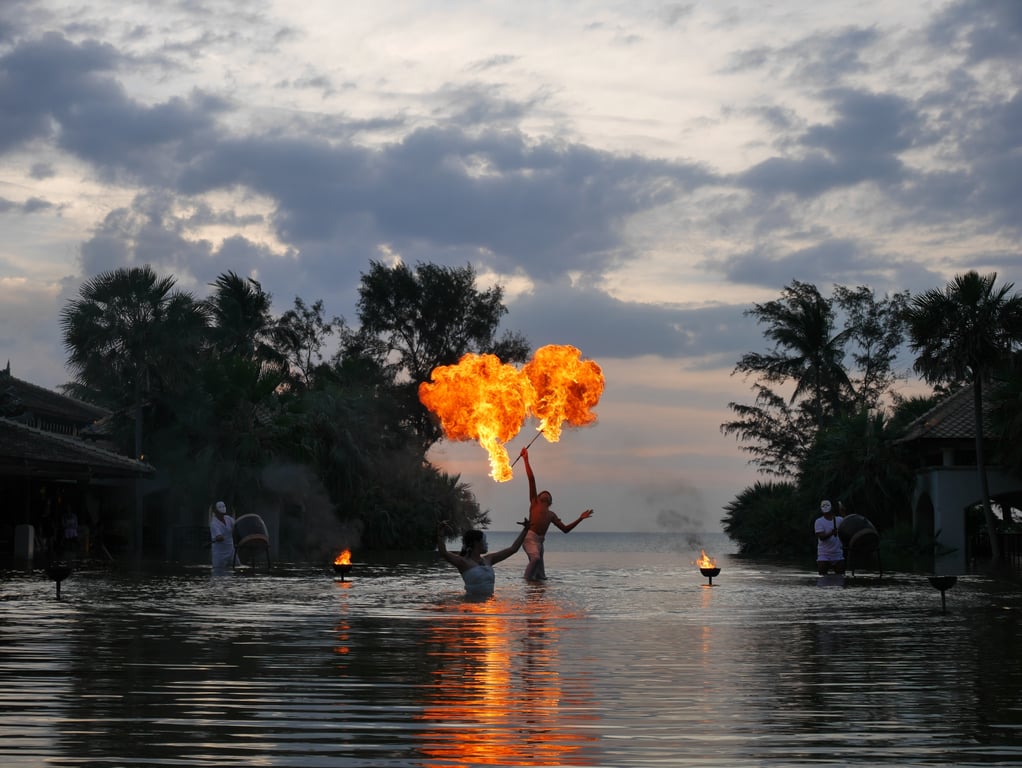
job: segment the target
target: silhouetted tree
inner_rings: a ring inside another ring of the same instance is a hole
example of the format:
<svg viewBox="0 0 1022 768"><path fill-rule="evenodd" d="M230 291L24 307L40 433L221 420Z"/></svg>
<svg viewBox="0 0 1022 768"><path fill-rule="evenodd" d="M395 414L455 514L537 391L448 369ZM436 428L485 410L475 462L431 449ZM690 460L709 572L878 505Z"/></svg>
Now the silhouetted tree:
<svg viewBox="0 0 1022 768"><path fill-rule="evenodd" d="M363 354L383 353L377 364L383 370L392 356L396 361L394 382L401 390L408 418L426 446L440 438L440 432L418 400L418 383L429 380L434 367L455 364L466 353L493 353L509 364L524 362L529 352L528 342L521 335L506 331L498 340L496 336L501 317L508 311L503 303L503 288L498 285L482 291L475 286L475 272L471 265L459 268L419 263L414 271L402 262L390 267L373 260L368 272L363 274L359 290L358 311L361 328L350 340L356 343ZM375 350L368 338L383 342Z"/></svg>
<svg viewBox="0 0 1022 768"><path fill-rule="evenodd" d="M918 353L914 368L928 383L968 379L973 391L976 458L981 487L982 503L991 545L992 562L995 568L1000 565L1001 556L995 517L991 506L985 452L983 405L983 391L994 370L1009 363L1012 352L1022 346L1022 296L1011 293L1012 282L996 287L996 273L981 276L977 271L970 271L956 277L941 290L933 289L913 297L905 313L912 349Z"/></svg>

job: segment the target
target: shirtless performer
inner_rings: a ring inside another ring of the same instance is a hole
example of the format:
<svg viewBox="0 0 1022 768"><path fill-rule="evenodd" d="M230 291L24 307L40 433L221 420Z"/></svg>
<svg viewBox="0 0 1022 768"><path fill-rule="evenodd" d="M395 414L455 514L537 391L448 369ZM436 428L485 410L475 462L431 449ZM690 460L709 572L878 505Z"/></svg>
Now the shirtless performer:
<svg viewBox="0 0 1022 768"><path fill-rule="evenodd" d="M529 483L530 506L529 511L529 526L523 545L529 559L524 575L527 580L546 580L544 561L544 540L551 523L567 534L582 521L593 515L593 509L588 509L582 512L577 520L567 525L551 510L552 498L550 492L545 490L537 494L535 478L529 460L527 448L523 448L520 454L524 461Z"/></svg>

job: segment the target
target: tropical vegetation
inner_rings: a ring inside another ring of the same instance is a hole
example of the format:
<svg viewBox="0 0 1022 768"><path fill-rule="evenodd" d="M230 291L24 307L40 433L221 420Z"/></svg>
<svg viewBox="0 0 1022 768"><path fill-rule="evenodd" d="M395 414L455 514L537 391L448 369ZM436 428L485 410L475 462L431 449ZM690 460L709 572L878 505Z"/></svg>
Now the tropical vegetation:
<svg viewBox="0 0 1022 768"><path fill-rule="evenodd" d="M322 301L294 300L293 308L274 318L271 297L256 280L228 272L215 278L209 298L198 300L147 266L116 269L86 281L61 314L61 327L73 378L64 391L112 410L109 432L125 453L152 463L164 480L161 492L146 497L145 506L159 504L162 512L201 524L209 500L223 498L236 510L253 510L263 499L272 498L293 517L282 521L295 558L320 557L342 538L370 549L431 547L437 519L448 520L455 529L486 526L489 520L466 484L431 464L425 454L442 434L414 396L414 385L437 365L456 362L465 352L497 353L508 362L523 362L529 354L528 342L516 333L496 334L505 310L502 287L477 289L473 267L450 268L431 264L387 266L373 261L361 282L357 327L350 327L343 318L326 318Z"/></svg>
<svg viewBox="0 0 1022 768"><path fill-rule="evenodd" d="M999 429L985 431L998 437L999 458L1006 467L1022 470L1019 353L1022 343L1022 297L1011 293L1012 284L996 285L996 276L970 272L955 277L946 287L912 296L907 291L878 298L869 288L835 286L831 297L824 297L814 285L793 280L777 300L755 305L747 311L762 325L771 349L741 356L733 373L753 377L754 403L729 403L735 418L720 425L723 433L735 436L760 472L775 478L742 491L725 509L723 528L745 554L811 558L815 543L809 531L821 497L843 502L848 512L863 512L880 531L896 532L909 548L917 545L905 515L911 506L912 467L898 439L908 425L948 394L968 385L973 390L977 428L976 456L982 483L982 503L990 540L997 542L996 531L1011 522L994 518L987 484L982 411L983 387L999 375L1004 381L992 403ZM894 387L909 374L894 367L904 347L916 354L912 368L934 388L930 396L903 398ZM993 564L998 564L999 551L993 549Z"/></svg>

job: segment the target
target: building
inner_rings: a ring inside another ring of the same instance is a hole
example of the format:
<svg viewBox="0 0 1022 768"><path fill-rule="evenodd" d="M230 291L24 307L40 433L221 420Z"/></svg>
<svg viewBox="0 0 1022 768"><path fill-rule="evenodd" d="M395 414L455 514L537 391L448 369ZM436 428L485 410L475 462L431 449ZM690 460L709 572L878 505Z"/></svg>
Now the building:
<svg viewBox="0 0 1022 768"><path fill-rule="evenodd" d="M13 377L9 365L0 372L0 499L0 563L32 566L69 553L82 557L110 558L129 551L134 537L133 525L136 483L155 475L153 466L116 452L95 426L111 415L103 409ZM65 523L76 522L78 534L76 542L65 539Z"/></svg>
<svg viewBox="0 0 1022 768"><path fill-rule="evenodd" d="M972 388L965 388L942 401L910 424L899 442L905 445L917 459L912 504L913 527L917 535L932 541L934 549L934 574L953 575L966 573L977 559L981 559L989 548L985 524L980 524L976 515L969 513L982 501L981 482L976 464L975 421ZM991 501L1004 512L1022 508L1022 478L1010 474L991 460L996 454L996 442L988 437L984 444ZM1001 551L1010 554L1014 549L1012 537L1003 536ZM989 412L989 398L984 399L984 415ZM988 426L983 434L991 435Z"/></svg>

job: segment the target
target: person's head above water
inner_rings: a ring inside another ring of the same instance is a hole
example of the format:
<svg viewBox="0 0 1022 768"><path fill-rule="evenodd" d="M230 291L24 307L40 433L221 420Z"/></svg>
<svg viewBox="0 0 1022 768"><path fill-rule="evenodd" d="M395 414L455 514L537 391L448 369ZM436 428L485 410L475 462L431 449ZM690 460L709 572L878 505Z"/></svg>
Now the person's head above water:
<svg viewBox="0 0 1022 768"><path fill-rule="evenodd" d="M488 543L484 532L480 530L473 529L463 532L462 539L462 546L461 555L466 556L471 553L476 545L480 545L480 553L483 554L488 551Z"/></svg>

